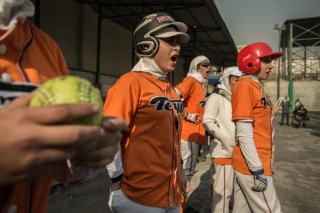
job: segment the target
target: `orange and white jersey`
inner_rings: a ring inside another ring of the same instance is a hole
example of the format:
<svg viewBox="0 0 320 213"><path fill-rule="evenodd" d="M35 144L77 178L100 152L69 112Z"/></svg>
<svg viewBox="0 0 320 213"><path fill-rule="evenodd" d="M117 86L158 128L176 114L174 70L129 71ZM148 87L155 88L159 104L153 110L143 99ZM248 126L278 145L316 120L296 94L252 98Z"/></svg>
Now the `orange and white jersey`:
<svg viewBox="0 0 320 213"><path fill-rule="evenodd" d="M185 119L183 120L182 131L182 139L186 141L193 142L200 144L205 144L204 136L205 138L205 130L203 126L202 119L204 112L205 100L205 96L204 85L199 82L193 77L190 76L185 78L182 82L175 87L181 94L183 98L183 102L185 110L190 113L198 113L200 116L200 122L197 124L191 122Z"/></svg>
<svg viewBox="0 0 320 213"><path fill-rule="evenodd" d="M142 205L156 207L174 207L181 204L182 198L180 182L180 168L181 158L180 153L181 121L183 118L183 105L172 86L167 80L163 82L144 72L131 72L122 76L109 90L104 106L104 116L113 116L125 119L127 126L127 130L123 134L123 138L121 142L122 162L123 169L116 163L113 173L118 171L117 175L124 171L121 181L121 188L125 195L131 200Z"/></svg>
<svg viewBox="0 0 320 213"><path fill-rule="evenodd" d="M2 107L5 107L11 100L29 93L35 89L41 84L54 77L64 75L68 75L69 72L63 56L58 46L50 37L26 20L23 24L17 23L13 30L8 34L0 39L1 50L0 59L0 78L0 98ZM0 212L8 212L8 209L14 204L17 208L16 213L23 213L32 211L34 213L42 213L47 211L47 203L52 182L54 175L42 177L36 179L20 181L5 189L3 188L0 189Z"/></svg>
<svg viewBox="0 0 320 213"><path fill-rule="evenodd" d="M232 94L232 121L243 120L249 120L253 121L253 137L257 152L263 167L266 176L272 175L272 164L271 160L273 145L273 128L271 122L272 116L272 112L271 103L269 100L262 92L261 84L257 82L251 78L247 76L239 77L239 81L235 87ZM239 143L237 143L233 151L232 158L232 164L234 169L243 174L251 174L240 148Z"/></svg>

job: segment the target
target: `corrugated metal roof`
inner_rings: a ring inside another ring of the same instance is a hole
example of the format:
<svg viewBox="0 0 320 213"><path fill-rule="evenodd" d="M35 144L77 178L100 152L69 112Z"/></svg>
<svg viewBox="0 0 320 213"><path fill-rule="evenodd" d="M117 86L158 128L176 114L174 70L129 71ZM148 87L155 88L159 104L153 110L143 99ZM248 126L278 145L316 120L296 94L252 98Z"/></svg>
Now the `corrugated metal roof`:
<svg viewBox="0 0 320 213"><path fill-rule="evenodd" d="M233 40L223 20L220 15L216 6L213 0L132 0L128 1L122 0L75 0L76 2L90 4L95 11L99 12L99 4L101 7L101 14L103 19L108 19L132 31L136 25L144 16L153 12L165 12L172 16L177 21L184 22L188 27L188 34L190 35L190 39L189 43L182 46L181 56L189 62L194 56L194 30L196 33L196 55L203 54L209 57L210 61L219 66L227 66L236 65L236 60L237 50Z"/></svg>

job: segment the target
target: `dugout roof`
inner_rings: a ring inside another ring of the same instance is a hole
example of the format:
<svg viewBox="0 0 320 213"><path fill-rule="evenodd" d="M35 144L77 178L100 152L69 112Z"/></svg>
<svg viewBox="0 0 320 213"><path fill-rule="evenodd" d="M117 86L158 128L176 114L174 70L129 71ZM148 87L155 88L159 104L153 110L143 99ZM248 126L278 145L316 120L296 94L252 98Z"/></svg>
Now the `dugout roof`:
<svg viewBox="0 0 320 213"><path fill-rule="evenodd" d="M78 3L90 4L94 10L99 14L102 19L108 19L132 31L133 29L141 19L143 17L153 12L165 12L172 16L177 21L184 22L188 27L188 33L190 37L189 43L182 45L181 57L187 61L190 61L195 55L203 54L209 57L210 61L216 65L225 67L228 66L236 65L236 60L237 50L233 40L223 20L220 15L216 6L213 0L129 0L73 0Z"/></svg>

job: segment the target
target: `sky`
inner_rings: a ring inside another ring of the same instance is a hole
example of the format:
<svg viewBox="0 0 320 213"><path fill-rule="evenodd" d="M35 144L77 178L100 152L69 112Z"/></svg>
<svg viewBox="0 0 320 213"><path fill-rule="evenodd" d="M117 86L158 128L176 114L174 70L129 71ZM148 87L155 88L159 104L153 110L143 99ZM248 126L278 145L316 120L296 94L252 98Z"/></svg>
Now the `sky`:
<svg viewBox="0 0 320 213"><path fill-rule="evenodd" d="M320 16L320 0L214 0L222 18L223 18L236 45L245 45L253 42L260 41L268 43L274 50L278 50L279 38L279 32L274 29L274 25L277 24L282 25L286 20L291 19L303 18Z"/></svg>

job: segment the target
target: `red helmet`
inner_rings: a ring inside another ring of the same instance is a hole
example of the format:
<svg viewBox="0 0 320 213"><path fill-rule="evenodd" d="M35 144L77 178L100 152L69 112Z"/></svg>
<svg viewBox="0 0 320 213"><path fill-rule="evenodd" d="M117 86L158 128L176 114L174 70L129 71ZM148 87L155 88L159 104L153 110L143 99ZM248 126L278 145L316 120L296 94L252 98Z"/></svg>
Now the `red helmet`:
<svg viewBox="0 0 320 213"><path fill-rule="evenodd" d="M260 70L261 66L261 62L260 59L267 56L271 56L273 58L271 59L276 59L282 56L282 52L273 52L270 46L267 44L263 42L255 42L244 47L238 54L237 59L238 69L244 73L254 73Z"/></svg>

